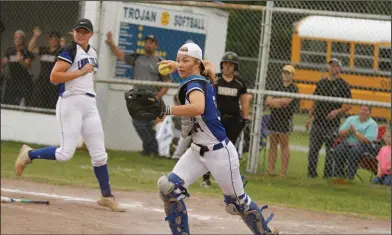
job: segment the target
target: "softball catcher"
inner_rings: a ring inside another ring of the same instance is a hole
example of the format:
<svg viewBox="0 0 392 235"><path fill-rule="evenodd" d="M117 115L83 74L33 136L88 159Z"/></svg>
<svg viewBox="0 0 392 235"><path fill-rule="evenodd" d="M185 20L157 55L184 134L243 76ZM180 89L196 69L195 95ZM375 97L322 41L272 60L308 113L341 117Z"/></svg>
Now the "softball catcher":
<svg viewBox="0 0 392 235"><path fill-rule="evenodd" d="M125 97L128 110L133 118L152 118L167 115L182 116L182 136L191 136L193 142L188 150L183 154L170 173L161 177L157 182L160 198L162 199L169 227L174 235L191 234L188 222L188 214L184 199L189 197L188 187L204 174L210 171L223 192L226 211L233 215L239 215L254 234L277 234L278 232L275 228L267 226L272 217L265 219L262 212L267 206L260 207L245 193L242 179L240 173L238 154L233 144L227 137L225 129L221 123L218 109L216 103L216 93L212 83L215 79L213 71L213 66L210 62L202 61L202 51L199 46L193 43L186 43L177 52L177 62L171 61L163 61L173 74L176 70L183 80L178 94L181 105L175 106L166 106L162 100L152 99L153 94L145 90L132 90L126 93Z"/></svg>

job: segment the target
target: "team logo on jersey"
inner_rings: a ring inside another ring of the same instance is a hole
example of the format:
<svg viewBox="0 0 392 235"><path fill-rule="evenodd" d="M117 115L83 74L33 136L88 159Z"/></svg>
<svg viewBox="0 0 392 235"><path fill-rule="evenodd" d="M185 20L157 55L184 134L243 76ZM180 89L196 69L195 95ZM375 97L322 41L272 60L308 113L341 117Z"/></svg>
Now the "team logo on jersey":
<svg viewBox="0 0 392 235"><path fill-rule="evenodd" d="M89 64L93 64L95 68L98 68L98 63L96 59L97 58L88 57L86 58L84 58L78 61L78 69L81 69L84 65Z"/></svg>

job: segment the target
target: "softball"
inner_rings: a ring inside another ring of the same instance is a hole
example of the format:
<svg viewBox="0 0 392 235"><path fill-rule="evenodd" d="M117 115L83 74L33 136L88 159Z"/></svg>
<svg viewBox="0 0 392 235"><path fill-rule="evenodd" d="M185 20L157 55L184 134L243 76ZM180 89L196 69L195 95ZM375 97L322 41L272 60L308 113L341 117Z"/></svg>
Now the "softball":
<svg viewBox="0 0 392 235"><path fill-rule="evenodd" d="M166 64L163 63L159 65L158 69L160 74L165 76L169 74L170 72L170 68L166 67L165 69Z"/></svg>

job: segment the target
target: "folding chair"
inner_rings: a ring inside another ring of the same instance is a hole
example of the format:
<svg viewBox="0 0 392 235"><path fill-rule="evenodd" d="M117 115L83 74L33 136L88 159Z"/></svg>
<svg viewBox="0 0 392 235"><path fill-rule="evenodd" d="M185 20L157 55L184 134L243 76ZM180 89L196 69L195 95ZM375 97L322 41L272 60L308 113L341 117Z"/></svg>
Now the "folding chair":
<svg viewBox="0 0 392 235"><path fill-rule="evenodd" d="M373 150L372 152L367 152L362 155L360 159L360 162L359 167L370 172L371 172L370 177L370 182L372 180L373 176L377 174L378 165L378 161L376 157L383 144L382 138L387 130L387 126L383 125L379 125L381 126L378 126L378 135L376 140L372 142L372 146ZM360 179L359 175L357 175Z"/></svg>
<svg viewBox="0 0 392 235"><path fill-rule="evenodd" d="M264 151L264 157L265 159L266 151L267 141L269 134L267 127L268 122L270 118L270 115L264 115L262 118L261 122L260 133L260 152ZM249 138L245 140L245 136L250 134L251 131L248 129L244 130L243 130L238 141L237 140L238 146L238 152L240 156L245 152L249 152L251 143L249 142ZM241 166L246 162L245 159L241 158L242 161Z"/></svg>
<svg viewBox="0 0 392 235"><path fill-rule="evenodd" d="M263 170L265 170L265 166L267 153L267 145L269 134L269 132L267 126L270 119L270 115L264 115L262 118L261 122L260 133L260 148L259 152L262 153L263 151L263 162L262 166Z"/></svg>
<svg viewBox="0 0 392 235"><path fill-rule="evenodd" d="M264 149L262 149L259 151L266 149L268 136L269 136L269 132L267 126L270 119L270 115L265 115L262 117L261 126L260 131L261 129L260 136L260 147Z"/></svg>
<svg viewBox="0 0 392 235"><path fill-rule="evenodd" d="M364 153L360 158L360 162L359 167L372 173L370 176L370 182L372 178L372 176L377 174L377 168L378 162L376 158L376 156L378 152L382 145L382 138L385 133L386 129L387 129L385 125L383 125L378 127L378 135L375 141L372 142L372 150L374 151ZM336 148L336 146L344 141L344 138L340 137L337 133L332 136L328 138L333 138L332 150ZM362 183L363 181L362 177L358 174L357 170L356 176ZM334 161L333 172L335 169L335 158Z"/></svg>

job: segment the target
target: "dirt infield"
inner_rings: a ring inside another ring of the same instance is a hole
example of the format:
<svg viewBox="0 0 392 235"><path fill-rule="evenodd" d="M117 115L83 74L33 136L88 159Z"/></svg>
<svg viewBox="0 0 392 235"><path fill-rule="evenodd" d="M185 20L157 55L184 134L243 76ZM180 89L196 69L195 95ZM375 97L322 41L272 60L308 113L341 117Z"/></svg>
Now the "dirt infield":
<svg viewBox="0 0 392 235"><path fill-rule="evenodd" d="M51 205L41 205L10 203L1 203L1 228L2 234L83 234L134 234L138 233L161 234L169 234L170 232L164 218L161 201L156 193L130 192L114 192L117 198L128 210L124 213L115 213L98 206L95 201L99 195L99 190L71 187L66 187L34 183L25 181L1 180L1 195L10 197L43 200L49 200ZM277 216L272 220L271 225L278 227L282 234L306 233L311 234L336 234L340 233L363 234L390 234L391 221L364 219L348 216L310 212L303 210L282 208L271 205L268 213L274 212ZM223 202L214 198L191 195L190 199L186 200L189 213L191 234L251 234L239 217L229 215L224 211Z"/></svg>

